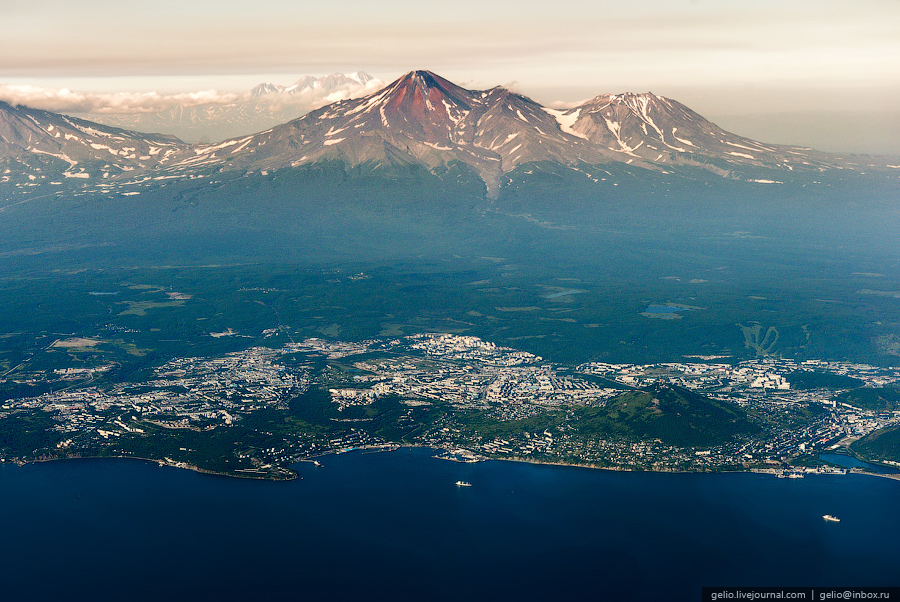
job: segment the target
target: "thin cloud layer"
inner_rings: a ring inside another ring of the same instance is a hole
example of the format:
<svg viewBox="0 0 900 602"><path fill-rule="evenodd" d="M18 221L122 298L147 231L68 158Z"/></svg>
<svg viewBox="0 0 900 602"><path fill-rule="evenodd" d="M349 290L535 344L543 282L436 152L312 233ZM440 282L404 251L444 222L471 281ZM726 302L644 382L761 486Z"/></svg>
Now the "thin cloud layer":
<svg viewBox="0 0 900 602"><path fill-rule="evenodd" d="M139 92L95 93L26 85L0 84L0 100L13 105L24 105L32 108L68 114L101 115L128 115L161 113L177 108L192 108L202 106L231 106L251 103L257 105L259 109L275 112L287 109L302 110L311 110L332 102L360 96L375 90L383 84L380 80L371 80L367 83L349 84L332 90L322 87L272 92L253 96L250 92L241 93L221 92L215 89L173 94L164 94L153 91Z"/></svg>
<svg viewBox="0 0 900 602"><path fill-rule="evenodd" d="M223 93L213 90L173 94L162 94L155 92L133 93L124 92L108 94L100 93L78 92L67 89L58 89L21 85L0 85L0 99L10 104L63 113L108 114L128 114L161 112L179 106L192 107L202 105L224 105L237 103L244 97L250 96L231 93Z"/></svg>

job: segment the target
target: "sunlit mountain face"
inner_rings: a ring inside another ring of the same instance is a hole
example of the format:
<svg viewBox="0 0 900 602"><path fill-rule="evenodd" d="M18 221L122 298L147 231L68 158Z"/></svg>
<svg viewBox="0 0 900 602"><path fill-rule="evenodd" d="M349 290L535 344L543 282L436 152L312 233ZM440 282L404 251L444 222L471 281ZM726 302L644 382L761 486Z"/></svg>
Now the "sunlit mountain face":
<svg viewBox="0 0 900 602"><path fill-rule="evenodd" d="M205 177L217 172L259 173L326 162L377 170L416 166L435 173L457 164L477 174L488 194L495 197L505 175L526 164L548 164L585 173L595 180L593 171L604 166L621 165L666 174L689 168L731 179L777 182L796 174L836 170L887 169L887 164L874 159L827 154L805 148L765 144L726 132L684 105L651 93L603 94L567 111L548 108L501 87L479 91L467 90L429 71L413 71L371 95L336 102L262 132L211 144L188 144L169 136L137 133L47 112L0 104L0 160L5 161L5 183L24 188L60 179L83 186L146 185L171 179ZM256 95L289 94L316 86L340 86L346 81L301 81L291 87L261 86ZM372 81L359 74L355 81L364 84Z"/></svg>

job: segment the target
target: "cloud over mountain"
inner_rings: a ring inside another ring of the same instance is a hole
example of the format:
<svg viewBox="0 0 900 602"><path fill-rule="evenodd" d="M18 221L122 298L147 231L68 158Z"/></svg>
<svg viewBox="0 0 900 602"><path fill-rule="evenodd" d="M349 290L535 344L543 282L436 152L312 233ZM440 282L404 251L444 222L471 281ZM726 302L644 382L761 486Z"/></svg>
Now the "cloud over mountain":
<svg viewBox="0 0 900 602"><path fill-rule="evenodd" d="M0 84L0 99L12 105L21 105L33 108L67 114L94 114L98 115L152 113L168 110L176 106L225 105L238 102L243 98L249 98L249 93L243 94L228 93L210 90L173 94L162 94L154 91L142 92L96 93L22 85L10 85Z"/></svg>
<svg viewBox="0 0 900 602"><path fill-rule="evenodd" d="M268 102L345 93L344 85L368 88L371 78L362 74L336 74L323 78L304 78L289 87L263 83L250 91L251 101L242 104L178 107L167 112L135 114L146 127L152 120L193 131L205 127L255 129L222 142L191 144L160 134L142 134L137 126L112 127L54 113L0 103L0 181L25 189L44 183L60 186L65 178L98 187L150 185L177 179L189 180L229 172L237 177L323 163L386 173L415 171L450 174L467 173L481 179L488 195L496 196L515 170L528 174L543 169L573 173L599 184L614 176L609 169L645 170L667 175L682 173L774 184L798 174L816 174L832 170L894 169L883 160L832 155L801 147L766 144L725 131L678 101L650 93L601 94L571 109L553 109L499 86L484 90L468 90L428 71L411 71L382 89L358 98L338 101L286 121L278 110L268 110L267 115L283 122L265 129L258 128Z"/></svg>
<svg viewBox="0 0 900 602"><path fill-rule="evenodd" d="M348 74L337 73L322 77L306 76L287 86L265 82L243 93L223 92L214 89L172 94L145 92L96 93L22 85L0 85L0 100L14 105L77 116L108 125L147 132L156 132L174 135L189 141L202 139L213 140L260 131L297 117L328 104L361 96L378 90L384 83L363 72Z"/></svg>

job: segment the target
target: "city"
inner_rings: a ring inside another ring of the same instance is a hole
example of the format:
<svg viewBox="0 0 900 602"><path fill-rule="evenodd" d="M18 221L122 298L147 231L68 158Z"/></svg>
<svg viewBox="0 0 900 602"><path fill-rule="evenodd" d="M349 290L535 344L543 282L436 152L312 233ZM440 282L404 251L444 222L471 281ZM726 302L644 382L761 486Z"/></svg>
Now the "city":
<svg viewBox="0 0 900 602"><path fill-rule="evenodd" d="M52 446L0 450L4 463L93 455L115 455L141 457L180 466L204 469L199 443L155 449L151 441L164 435L182 441L219 436L237 427L248 435L230 443L234 458L207 470L240 476L287 478L290 463L362 447L391 449L395 445L419 445L444 450L442 457L463 461L498 458L632 470L679 471L768 470L799 477L806 471L844 471L817 460L818 454L845 450L850 443L883 428L900 424L900 411L874 411L842 401L840 394L850 388L891 386L900 383L900 369L846 363L765 358L726 364L723 357L695 357L692 362L643 365L592 362L573 367L550 364L537 356L472 337L447 334L422 334L409 337L346 342L312 338L275 348L255 347L217 357L179 358L157 367L148 381L99 386L91 383L110 366L30 375L67 385L59 390L34 397L7 400L0 407L0 421L13 419L45 424ZM608 430L617 414L600 415L609 404L638 405L643 421L666 414L664 397L673 392L740 409L747 427L710 444L689 444L664 436L639 436L635 430ZM290 423L287 417L315 391L326 393L319 418ZM828 375L847 387L792 387L790 380L798 375Z"/></svg>

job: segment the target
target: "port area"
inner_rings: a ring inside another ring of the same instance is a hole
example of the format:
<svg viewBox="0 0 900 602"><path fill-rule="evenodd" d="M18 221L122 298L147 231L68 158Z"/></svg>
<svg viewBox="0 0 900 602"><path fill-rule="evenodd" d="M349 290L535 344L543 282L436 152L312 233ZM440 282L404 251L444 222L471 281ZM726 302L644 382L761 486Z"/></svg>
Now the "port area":
<svg viewBox="0 0 900 602"><path fill-rule="evenodd" d="M487 459L486 457L476 454L472 451L460 448L455 449L444 450L437 454L433 455L433 458L463 463L475 463L483 461Z"/></svg>
<svg viewBox="0 0 900 602"><path fill-rule="evenodd" d="M321 467L324 465L318 460L330 455L338 455L354 451L359 451L364 454L391 452L396 451L403 446L396 444L378 444L376 445L364 445L330 450L300 458L295 461L300 462L313 463L317 467Z"/></svg>

